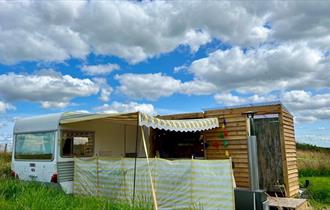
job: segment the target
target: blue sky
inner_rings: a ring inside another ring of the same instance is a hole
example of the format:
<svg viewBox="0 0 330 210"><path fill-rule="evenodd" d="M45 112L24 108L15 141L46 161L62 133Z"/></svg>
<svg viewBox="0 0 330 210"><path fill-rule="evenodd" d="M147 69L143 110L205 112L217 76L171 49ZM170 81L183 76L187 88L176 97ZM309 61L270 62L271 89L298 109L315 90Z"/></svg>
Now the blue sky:
<svg viewBox="0 0 330 210"><path fill-rule="evenodd" d="M176 2L170 1L56 1L52 2L18 1L0 1L0 143L10 141L14 119L48 113L68 111L105 112L143 111L152 114L164 114L201 111L206 108L210 108L275 101L280 100L295 116L297 141L330 147L330 53L330 15L330 3L323 1L317 3L309 2L279 1L257 2L250 4L244 1L180 1Z"/></svg>

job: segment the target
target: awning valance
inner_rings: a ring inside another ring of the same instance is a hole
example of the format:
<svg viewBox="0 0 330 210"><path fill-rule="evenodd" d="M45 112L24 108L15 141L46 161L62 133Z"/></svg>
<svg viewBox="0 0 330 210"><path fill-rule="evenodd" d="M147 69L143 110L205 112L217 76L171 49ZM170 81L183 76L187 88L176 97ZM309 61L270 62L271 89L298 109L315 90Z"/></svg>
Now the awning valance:
<svg viewBox="0 0 330 210"><path fill-rule="evenodd" d="M219 127L218 118L188 119L190 120L166 120L150 116L144 113L138 112L132 113L124 113L102 114L96 114L74 115L63 115L62 119L60 120L60 124L64 124L75 123L85 121L97 120L101 120L105 122L115 122L124 124L144 126L149 127L167 130L173 131L186 132L192 132L212 129L213 128Z"/></svg>
<svg viewBox="0 0 330 210"><path fill-rule="evenodd" d="M165 120L154 117L151 116L143 113L139 113L139 124L140 126L144 126L161 129L173 131L188 132L193 132L198 131L207 130L215 128L220 126L219 125L218 118L205 118L201 119L181 120Z"/></svg>

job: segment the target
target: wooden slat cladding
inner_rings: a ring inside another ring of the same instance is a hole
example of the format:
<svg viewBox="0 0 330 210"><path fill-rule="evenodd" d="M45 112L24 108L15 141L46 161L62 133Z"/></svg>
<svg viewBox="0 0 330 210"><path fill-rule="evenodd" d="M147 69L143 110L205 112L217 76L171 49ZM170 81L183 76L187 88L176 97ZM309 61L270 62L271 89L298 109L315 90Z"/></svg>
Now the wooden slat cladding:
<svg viewBox="0 0 330 210"><path fill-rule="evenodd" d="M283 158L285 164L285 168L286 172L285 177L286 181L285 181L287 196L291 197L295 196L298 192L299 188L298 177L298 173L296 153L296 145L295 140L294 123L293 116L283 107L282 106L281 113L281 122L283 142L283 150L284 148L283 155L284 153Z"/></svg>
<svg viewBox="0 0 330 210"><path fill-rule="evenodd" d="M200 112L195 112L197 113L188 113L178 114L168 115L156 116L159 118L168 120L172 120L189 119L193 119L204 118L204 113Z"/></svg>
<svg viewBox="0 0 330 210"><path fill-rule="evenodd" d="M226 159L226 150L228 151L233 162L234 168L234 175L237 187L248 188L249 186L248 150L247 140L248 132L248 127L246 117L243 113L250 111L256 112L256 115L278 114L280 127L281 150L283 167L283 178L287 194L286 196L291 197L295 195L298 191L299 186L298 181L298 176L296 152L296 147L293 116L280 104L273 104L275 105L257 106L211 110L205 111L205 112L160 116L161 118L174 120L199 118L217 117L221 125L225 117L227 123L225 128L229 135L225 138L228 142L228 146L226 148L222 137L220 137L220 132L223 132L223 128L217 128L210 130L204 132L204 141L209 145L205 152L206 159Z"/></svg>
<svg viewBox="0 0 330 210"><path fill-rule="evenodd" d="M228 132L228 137L225 138L228 142L228 147L224 148L223 141L219 137L219 132L224 130L221 128L214 129L205 132L204 139L209 145L209 146L206 152L206 159L223 159L227 158L225 155L225 151L228 151L232 159L234 166L234 176L238 187L249 187L248 155L247 152L247 138L248 134L246 117L243 113L250 111L255 111L258 115L271 114L279 114L281 109L279 105L273 105L269 106L248 107L206 111L204 114L205 117L218 117L221 124L225 118L227 123L226 128Z"/></svg>

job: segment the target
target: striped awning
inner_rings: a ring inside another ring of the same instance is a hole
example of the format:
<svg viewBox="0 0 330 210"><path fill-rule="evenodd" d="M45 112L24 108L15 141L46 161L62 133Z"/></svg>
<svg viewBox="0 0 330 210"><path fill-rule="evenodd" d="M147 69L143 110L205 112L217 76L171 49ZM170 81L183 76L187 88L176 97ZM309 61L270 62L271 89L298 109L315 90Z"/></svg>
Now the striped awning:
<svg viewBox="0 0 330 210"><path fill-rule="evenodd" d="M215 128L220 126L219 125L218 118L206 118L200 119L178 120L165 120L154 117L151 116L143 113L139 113L139 124L140 126L144 126L161 129L173 131L188 132L193 132L198 131L207 130Z"/></svg>
<svg viewBox="0 0 330 210"><path fill-rule="evenodd" d="M84 121L88 121L101 120L105 122L114 122L131 125L136 125L149 127L167 130L173 131L188 132L192 132L212 129L220 126L219 125L218 118L189 119L185 120L166 120L153 117L144 113L138 112L132 113L123 113L101 114L91 114L69 115L63 115L60 121L60 124L65 124L76 123Z"/></svg>

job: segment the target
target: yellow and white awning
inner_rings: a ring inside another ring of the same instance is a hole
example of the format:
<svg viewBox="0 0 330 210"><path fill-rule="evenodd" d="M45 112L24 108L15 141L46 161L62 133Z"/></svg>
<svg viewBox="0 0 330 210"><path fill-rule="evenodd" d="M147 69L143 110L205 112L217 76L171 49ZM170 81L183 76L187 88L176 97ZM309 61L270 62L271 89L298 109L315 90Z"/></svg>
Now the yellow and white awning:
<svg viewBox="0 0 330 210"><path fill-rule="evenodd" d="M188 119L190 120L167 120L161 119L139 112L132 113L123 113L101 114L64 114L60 120L60 124L67 124L80 122L84 121L88 121L101 120L105 122L114 122L123 124L144 126L148 127L161 129L173 131L186 132L191 132L207 130L215 128L219 126L218 118Z"/></svg>
<svg viewBox="0 0 330 210"><path fill-rule="evenodd" d="M201 119L179 120L165 120L154 117L148 115L143 113L138 113L140 114L139 119L139 125L149 127L167 130L173 131L186 132L193 132L198 131L207 130L215 128L220 126L219 125L218 118L207 118Z"/></svg>

